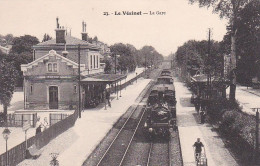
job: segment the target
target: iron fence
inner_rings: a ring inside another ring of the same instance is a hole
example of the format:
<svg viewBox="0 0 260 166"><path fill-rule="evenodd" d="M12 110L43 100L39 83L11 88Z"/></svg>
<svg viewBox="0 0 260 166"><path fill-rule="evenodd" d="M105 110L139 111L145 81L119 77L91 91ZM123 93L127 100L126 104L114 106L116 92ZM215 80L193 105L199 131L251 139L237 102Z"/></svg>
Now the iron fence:
<svg viewBox="0 0 260 166"><path fill-rule="evenodd" d="M7 122L9 127L23 127L23 124L28 121L29 121L29 122L32 127L36 127L35 126L37 119L37 113L32 113L34 114L8 114L7 117Z"/></svg>
<svg viewBox="0 0 260 166"><path fill-rule="evenodd" d="M50 125L51 126L64 119L68 117L69 115L70 114L56 113L50 113L49 119Z"/></svg>

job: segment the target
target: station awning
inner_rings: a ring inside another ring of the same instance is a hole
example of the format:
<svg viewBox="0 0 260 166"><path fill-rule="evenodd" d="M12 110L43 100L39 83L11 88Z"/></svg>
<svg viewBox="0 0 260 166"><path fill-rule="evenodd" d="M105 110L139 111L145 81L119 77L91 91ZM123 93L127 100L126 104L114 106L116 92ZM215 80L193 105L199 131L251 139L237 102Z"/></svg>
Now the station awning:
<svg viewBox="0 0 260 166"><path fill-rule="evenodd" d="M93 76L88 76L85 78L81 80L81 83L91 84L100 83L104 83L111 84L122 80L126 78L127 76L128 75L116 74L107 74L101 73L103 74L91 75Z"/></svg>
<svg viewBox="0 0 260 166"><path fill-rule="evenodd" d="M191 75L191 78L192 82L198 82L196 83L202 82L200 83L207 82L207 75L201 74L203 75L196 75L192 77Z"/></svg>
<svg viewBox="0 0 260 166"><path fill-rule="evenodd" d="M207 83L208 79L207 75L203 74L201 75L196 75L192 77L191 75L191 78L192 82L197 83ZM228 84L228 83L231 81L225 78L217 77L212 76L211 78L211 82L220 82Z"/></svg>

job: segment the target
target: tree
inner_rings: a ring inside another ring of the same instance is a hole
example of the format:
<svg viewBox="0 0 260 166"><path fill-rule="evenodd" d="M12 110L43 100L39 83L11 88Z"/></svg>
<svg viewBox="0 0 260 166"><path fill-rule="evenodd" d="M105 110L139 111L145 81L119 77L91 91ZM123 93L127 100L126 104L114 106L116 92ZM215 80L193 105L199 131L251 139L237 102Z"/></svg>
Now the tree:
<svg viewBox="0 0 260 166"><path fill-rule="evenodd" d="M107 59L104 60L105 64L104 72L107 73L111 73L112 67L111 62Z"/></svg>
<svg viewBox="0 0 260 166"><path fill-rule="evenodd" d="M118 59L118 64L119 68L121 71L125 71L129 70L130 71L134 71L136 66L134 59L134 54L131 50L130 47L126 47L128 46L122 43L119 43L112 45L110 48L112 54L112 58L113 58L117 55L121 55L120 56Z"/></svg>
<svg viewBox="0 0 260 166"><path fill-rule="evenodd" d="M237 23L238 27L237 36L237 54L239 58L239 60L237 66L237 79L240 83L249 84L251 81L251 79L259 74L257 68L258 65L254 63L260 59L259 48L260 26L260 1L253 0L255 1L252 1L248 4L241 10L239 14L239 18Z"/></svg>
<svg viewBox="0 0 260 166"><path fill-rule="evenodd" d="M3 106L4 109L5 121L7 120L7 108L10 104L10 100L11 101L15 86L16 78L17 74L17 70L14 68L13 63L9 62L3 57L1 51L0 53L1 57L0 58L0 76L1 74L0 81L0 102Z"/></svg>
<svg viewBox="0 0 260 166"><path fill-rule="evenodd" d="M48 34L45 33L42 41L43 42L47 41L52 39L52 37Z"/></svg>
<svg viewBox="0 0 260 166"><path fill-rule="evenodd" d="M157 52L155 48L151 46L146 46L142 47L139 51L138 56L142 57L141 58L141 61L144 67L145 66L151 66L155 64L157 62L155 61L162 60L163 58L163 56Z"/></svg>
<svg viewBox="0 0 260 166"><path fill-rule="evenodd" d="M8 34L5 36L0 35L0 45L4 46L8 45L12 45L13 41L14 38L12 34Z"/></svg>
<svg viewBox="0 0 260 166"><path fill-rule="evenodd" d="M210 73L216 75L217 73L221 73L222 67L221 61L219 55L219 43L215 41L211 41L210 46L211 44L211 53L209 57L207 50L208 48L208 41L205 40L201 41L189 40L177 49L176 55L176 59L177 63L181 68L182 66L183 75L187 75L188 72L191 75L195 75L197 71L201 71L205 73L209 72L210 69Z"/></svg>
<svg viewBox="0 0 260 166"><path fill-rule="evenodd" d="M35 45L39 43L39 41L36 37L28 35L24 35L26 36L15 37L13 41L13 46L11 50L12 53L17 53L19 54L23 52L28 52L32 53L33 52L32 47L34 45Z"/></svg>
<svg viewBox="0 0 260 166"><path fill-rule="evenodd" d="M208 7L212 6L213 8L213 12L218 13L219 13L221 18L225 18L229 19L229 21L231 28L231 72L232 72L230 88L230 94L229 99L233 101L235 101L236 83L236 40L238 25L237 27L238 16L239 12L250 2L254 0L188 0L193 4L194 2L198 2L200 7Z"/></svg>
<svg viewBox="0 0 260 166"><path fill-rule="evenodd" d="M36 37L28 35L24 35L26 36L15 37L13 41L13 45L11 50L8 56L6 56L6 61L12 63L18 72L17 78L16 81L16 86L22 86L23 84L23 74L21 70L20 69L21 64L26 64L32 62L33 58L32 55L33 51L32 46L38 44L39 42L39 41Z"/></svg>
<svg viewBox="0 0 260 166"><path fill-rule="evenodd" d="M23 72L21 70L21 64L27 64L31 62L32 62L33 58L31 53L29 52L23 52L19 54L17 53L11 53L13 52L9 53L10 54L5 56L6 61L12 63L13 67L17 70L18 73L16 81L16 86L21 87L22 87L23 83Z"/></svg>

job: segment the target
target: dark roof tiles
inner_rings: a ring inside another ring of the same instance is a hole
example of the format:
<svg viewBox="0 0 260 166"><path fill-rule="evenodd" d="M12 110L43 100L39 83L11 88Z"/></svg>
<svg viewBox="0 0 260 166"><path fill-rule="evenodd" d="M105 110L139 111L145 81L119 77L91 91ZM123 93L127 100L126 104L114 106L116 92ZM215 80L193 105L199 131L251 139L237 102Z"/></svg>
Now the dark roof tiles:
<svg viewBox="0 0 260 166"><path fill-rule="evenodd" d="M97 49L101 48L97 46L87 42L88 41L81 40L77 38L70 36L65 36L66 45L80 45L78 44L82 45L90 47L89 48ZM36 45L37 46L48 46L59 45L63 43L56 43L56 39L51 39L53 40L47 40L49 41L42 42Z"/></svg>

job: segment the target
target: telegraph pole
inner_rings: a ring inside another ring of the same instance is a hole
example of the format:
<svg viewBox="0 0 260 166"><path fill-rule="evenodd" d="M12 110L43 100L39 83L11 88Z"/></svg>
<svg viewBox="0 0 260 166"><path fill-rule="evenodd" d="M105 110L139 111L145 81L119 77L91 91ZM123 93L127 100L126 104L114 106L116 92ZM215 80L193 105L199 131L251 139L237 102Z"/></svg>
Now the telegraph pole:
<svg viewBox="0 0 260 166"><path fill-rule="evenodd" d="M116 73L116 54L115 56L115 75Z"/></svg>
<svg viewBox="0 0 260 166"><path fill-rule="evenodd" d="M210 71L211 59L211 54L210 56L211 52L211 47L210 46L211 42L210 44L211 36L211 30L209 27L209 32L208 36L209 34L208 39L208 73L207 77L208 91L208 97L211 98L211 75Z"/></svg>
<svg viewBox="0 0 260 166"><path fill-rule="evenodd" d="M146 76L146 53L145 55L145 78Z"/></svg>
<svg viewBox="0 0 260 166"><path fill-rule="evenodd" d="M80 77L80 59L81 61L80 54L80 43L78 46L78 96L79 94L78 99L79 97L78 104L78 117L81 118L81 96L80 83L81 79L80 81L81 77L80 79L81 75Z"/></svg>

